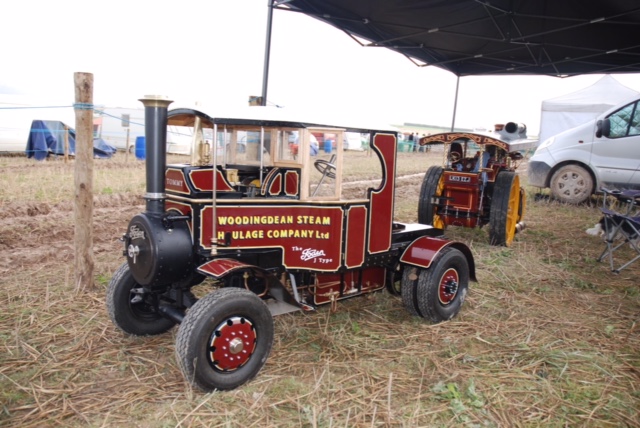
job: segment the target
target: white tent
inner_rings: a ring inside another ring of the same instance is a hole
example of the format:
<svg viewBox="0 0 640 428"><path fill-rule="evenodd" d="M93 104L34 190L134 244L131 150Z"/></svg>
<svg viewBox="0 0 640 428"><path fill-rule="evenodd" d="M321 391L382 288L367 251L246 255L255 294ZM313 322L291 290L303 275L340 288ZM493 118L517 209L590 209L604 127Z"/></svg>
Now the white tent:
<svg viewBox="0 0 640 428"><path fill-rule="evenodd" d="M603 112L630 98L640 95L640 93L621 84L610 75L606 75L590 86L575 92L558 97L542 101L539 141L542 142L554 135L577 126L595 118Z"/></svg>

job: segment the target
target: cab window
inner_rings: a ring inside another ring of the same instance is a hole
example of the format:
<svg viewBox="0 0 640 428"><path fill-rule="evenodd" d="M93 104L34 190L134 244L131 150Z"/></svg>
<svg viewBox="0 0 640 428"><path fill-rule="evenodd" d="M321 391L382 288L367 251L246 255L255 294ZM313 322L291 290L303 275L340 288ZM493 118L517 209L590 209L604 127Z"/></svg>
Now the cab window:
<svg viewBox="0 0 640 428"><path fill-rule="evenodd" d="M626 106L609 116L610 124L610 131L609 138L618 138L636 135L640 135L640 112L637 107L638 107L637 102Z"/></svg>

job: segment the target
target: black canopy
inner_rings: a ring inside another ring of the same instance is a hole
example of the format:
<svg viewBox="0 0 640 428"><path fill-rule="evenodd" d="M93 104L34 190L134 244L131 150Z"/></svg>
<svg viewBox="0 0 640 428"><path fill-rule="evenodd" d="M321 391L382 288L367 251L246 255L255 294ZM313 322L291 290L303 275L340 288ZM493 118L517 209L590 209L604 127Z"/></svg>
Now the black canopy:
<svg viewBox="0 0 640 428"><path fill-rule="evenodd" d="M640 73L640 1L636 0L339 0L273 0L275 8L300 12L328 23L344 31L364 46L388 48L403 54L420 66L436 66L447 70L459 76L517 74L562 76L601 73Z"/></svg>

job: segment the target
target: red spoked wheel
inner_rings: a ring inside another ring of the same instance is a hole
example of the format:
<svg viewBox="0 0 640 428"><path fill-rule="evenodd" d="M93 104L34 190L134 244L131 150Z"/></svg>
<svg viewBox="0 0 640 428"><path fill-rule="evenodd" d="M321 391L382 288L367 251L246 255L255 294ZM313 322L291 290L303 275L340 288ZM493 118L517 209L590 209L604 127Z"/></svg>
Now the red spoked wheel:
<svg viewBox="0 0 640 428"><path fill-rule="evenodd" d="M257 335L250 319L235 316L224 321L216 328L211 336L209 346L209 360L215 369L222 371L232 371L244 365L252 355L256 347Z"/></svg>
<svg viewBox="0 0 640 428"><path fill-rule="evenodd" d="M457 295L459 286L459 275L457 270L451 268L446 271L443 275L440 281L439 290L439 300L441 304L446 305L450 304L454 300Z"/></svg>
<svg viewBox="0 0 640 428"><path fill-rule="evenodd" d="M469 280L469 267L467 259L460 250L452 247L444 247L436 256L428 269L421 269L415 289L415 304L419 315L434 322L439 322L449 320L458 314L464 302L467 293Z"/></svg>
<svg viewBox="0 0 640 428"><path fill-rule="evenodd" d="M272 346L274 335L273 318L266 304L254 293L246 289L231 287L217 290L202 298L190 308L179 328L176 341L176 357L183 374L189 383L205 391L224 390L234 389L254 378L266 362Z"/></svg>

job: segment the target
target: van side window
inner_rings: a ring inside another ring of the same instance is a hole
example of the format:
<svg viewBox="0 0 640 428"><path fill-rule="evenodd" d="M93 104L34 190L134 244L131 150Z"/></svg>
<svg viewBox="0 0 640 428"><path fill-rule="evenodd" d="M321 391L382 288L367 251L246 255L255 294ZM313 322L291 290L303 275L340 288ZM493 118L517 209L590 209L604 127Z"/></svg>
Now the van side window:
<svg viewBox="0 0 640 428"><path fill-rule="evenodd" d="M637 108L637 103L628 105L609 116L611 127L609 138L619 138L631 135L640 135L640 112Z"/></svg>
<svg viewBox="0 0 640 428"><path fill-rule="evenodd" d="M636 106L638 106L638 104L634 104L636 107L631 117L631 124L628 135L640 135L640 109Z"/></svg>

